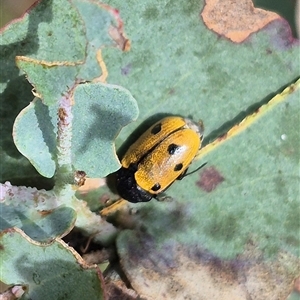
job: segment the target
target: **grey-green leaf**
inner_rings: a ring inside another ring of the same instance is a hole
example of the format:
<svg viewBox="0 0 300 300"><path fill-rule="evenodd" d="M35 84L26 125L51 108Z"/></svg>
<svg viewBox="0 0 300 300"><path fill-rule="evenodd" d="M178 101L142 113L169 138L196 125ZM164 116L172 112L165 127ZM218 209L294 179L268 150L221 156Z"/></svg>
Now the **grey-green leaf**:
<svg viewBox="0 0 300 300"><path fill-rule="evenodd" d="M101 285L99 274L100 270L96 267L91 267L83 266L83 262L73 249L69 247L63 242L59 240L47 246L35 243L31 240L19 230L9 230L0 234L0 239L1 249L0 254L1 268L0 277L1 281L9 285L18 284L27 286L26 291L21 299L52 299L89 299L94 300L103 299L103 291ZM22 251L16 251L16 249L22 249Z"/></svg>
<svg viewBox="0 0 300 300"><path fill-rule="evenodd" d="M74 91L72 152L73 164L75 169L85 171L89 177L104 177L108 174L117 170L120 166L115 151L114 141L117 135L123 127L137 118L138 112L138 108L135 100L126 89L113 85L109 85L98 83L85 83L77 86ZM51 177L54 175L56 166L56 145L57 115L58 105L47 106L37 99L28 105L25 109L21 111L15 122L13 134L15 143L18 149L23 155L27 157L40 174L46 177Z"/></svg>
<svg viewBox="0 0 300 300"><path fill-rule="evenodd" d="M89 83L80 85L75 89L74 96L75 105L74 108L74 119L72 145L73 159L74 167L79 170L83 170L87 173L89 177L103 177L117 170L120 166L115 150L114 142L117 135L123 127L137 118L138 114L138 108L135 100L126 89L113 85L107 85L99 83Z"/></svg>

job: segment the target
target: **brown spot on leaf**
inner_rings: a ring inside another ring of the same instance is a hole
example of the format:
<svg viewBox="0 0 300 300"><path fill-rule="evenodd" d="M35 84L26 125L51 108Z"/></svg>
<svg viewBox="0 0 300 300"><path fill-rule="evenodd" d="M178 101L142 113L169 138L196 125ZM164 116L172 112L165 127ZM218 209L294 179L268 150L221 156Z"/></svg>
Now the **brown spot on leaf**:
<svg viewBox="0 0 300 300"><path fill-rule="evenodd" d="M122 51L126 52L130 50L130 45L131 47L130 40L126 38L122 30L119 29L121 28L117 28L113 26L110 26L109 29L109 34L111 38L115 41L117 45Z"/></svg>
<svg viewBox="0 0 300 300"><path fill-rule="evenodd" d="M296 292L300 293L300 277L299 277L295 279L294 283L294 287L295 291L298 291Z"/></svg>
<svg viewBox="0 0 300 300"><path fill-rule="evenodd" d="M210 192L214 190L219 184L225 180L223 176L219 173L217 169L213 167L209 167L202 172L200 176L200 180L198 182L197 180L197 185L202 189L207 192Z"/></svg>
<svg viewBox="0 0 300 300"><path fill-rule="evenodd" d="M114 18L115 22L116 25L111 25L108 30L108 33L110 36L115 42L118 47L123 51L129 51L131 46L129 38L128 40L124 31L124 24L122 18L121 18L119 10L107 4L100 2L96 4L102 7L102 8L107 10L112 16Z"/></svg>
<svg viewBox="0 0 300 300"><path fill-rule="evenodd" d="M229 0L225 1L221 0L206 0L206 4L201 14L203 21L208 28L220 35L224 36L234 42L239 43L243 42L251 34L261 29L271 22L280 18L279 14L261 9L255 8L251 0Z"/></svg>

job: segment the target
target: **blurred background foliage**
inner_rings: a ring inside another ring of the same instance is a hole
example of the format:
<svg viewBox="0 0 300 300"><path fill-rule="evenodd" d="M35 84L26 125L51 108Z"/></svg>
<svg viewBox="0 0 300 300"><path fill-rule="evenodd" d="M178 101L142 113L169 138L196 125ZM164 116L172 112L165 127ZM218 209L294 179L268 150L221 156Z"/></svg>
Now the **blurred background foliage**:
<svg viewBox="0 0 300 300"><path fill-rule="evenodd" d="M294 37L299 37L300 33L300 22L299 18L300 13L299 9L300 3L299 5L300 0L253 0L255 7L259 7L268 10L276 12L289 22ZM2 27L12 19L20 17L26 9L32 5L36 0L0 0L0 27Z"/></svg>

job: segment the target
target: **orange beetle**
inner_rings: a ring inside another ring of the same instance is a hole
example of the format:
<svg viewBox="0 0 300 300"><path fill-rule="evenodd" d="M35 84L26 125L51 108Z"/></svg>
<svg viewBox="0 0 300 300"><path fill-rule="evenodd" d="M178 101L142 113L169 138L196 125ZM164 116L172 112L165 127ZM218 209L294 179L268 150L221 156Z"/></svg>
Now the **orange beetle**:
<svg viewBox="0 0 300 300"><path fill-rule="evenodd" d="M150 201L153 197L155 198L169 187L176 179L180 179L184 177L189 166L200 149L203 136L203 122L196 123L189 119L176 116L172 116L162 119L153 125L134 143L128 149L121 161L122 167L116 173L116 185L119 195L123 198L133 203Z"/></svg>

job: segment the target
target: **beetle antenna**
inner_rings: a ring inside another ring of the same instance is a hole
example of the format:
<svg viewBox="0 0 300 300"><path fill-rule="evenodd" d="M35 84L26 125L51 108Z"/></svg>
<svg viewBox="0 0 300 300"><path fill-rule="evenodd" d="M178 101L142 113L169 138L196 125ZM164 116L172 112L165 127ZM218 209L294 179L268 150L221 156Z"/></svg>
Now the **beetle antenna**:
<svg viewBox="0 0 300 300"><path fill-rule="evenodd" d="M202 168L208 163L206 162L201 165L196 169L190 172L185 174L183 177L183 178L194 173L198 171Z"/></svg>

